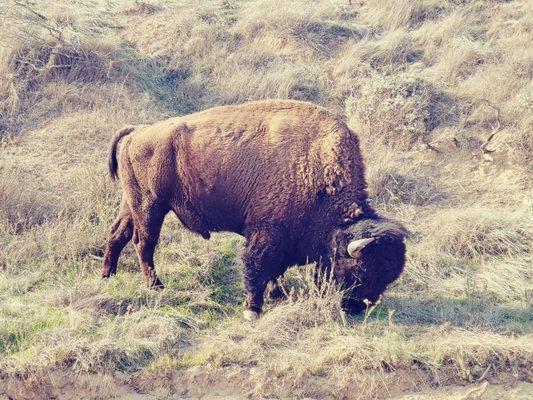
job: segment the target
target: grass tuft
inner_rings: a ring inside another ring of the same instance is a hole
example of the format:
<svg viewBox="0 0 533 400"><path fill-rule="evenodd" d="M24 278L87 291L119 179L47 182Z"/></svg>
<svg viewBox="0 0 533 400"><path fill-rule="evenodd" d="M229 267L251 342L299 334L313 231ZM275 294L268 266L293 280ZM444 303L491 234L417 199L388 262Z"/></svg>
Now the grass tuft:
<svg viewBox="0 0 533 400"><path fill-rule="evenodd" d="M531 272L532 214L532 54L531 1L362 1L358 2L254 0L164 2L156 0L122 2L18 0L0 4L0 386L10 398L115 397L144 394L157 397L210 397L393 398L418 392L434 386L449 398L448 385L531 380L533 276ZM120 201L120 188L108 180L105 164L109 136L123 125L146 123L219 105L266 98L289 98L313 101L343 115L360 138L371 200L379 212L403 222L414 235L408 240L407 264L401 278L361 315L349 318L340 309L341 292L327 277L316 284L311 265L288 270L283 285L286 299L265 304L265 314L253 325L242 320L242 238L221 232L206 241L184 230L174 215L166 219L154 261L166 289L157 293L144 287L134 250L128 244L120 260L118 274L105 282L99 278L105 240ZM481 144L496 132L484 152Z"/></svg>

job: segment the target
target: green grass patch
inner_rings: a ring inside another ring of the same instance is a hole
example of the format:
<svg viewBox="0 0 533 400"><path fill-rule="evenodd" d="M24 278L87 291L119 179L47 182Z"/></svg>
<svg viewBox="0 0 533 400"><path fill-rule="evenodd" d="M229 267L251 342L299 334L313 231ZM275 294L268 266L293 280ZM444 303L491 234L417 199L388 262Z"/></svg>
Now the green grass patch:
<svg viewBox="0 0 533 400"><path fill-rule="evenodd" d="M41 306L37 308L31 308L24 305L22 305L16 309L5 309L0 316L0 354L7 355L16 353L22 351L32 343L37 336L42 335L59 327L64 323L65 319L64 315L65 311L59 307Z"/></svg>

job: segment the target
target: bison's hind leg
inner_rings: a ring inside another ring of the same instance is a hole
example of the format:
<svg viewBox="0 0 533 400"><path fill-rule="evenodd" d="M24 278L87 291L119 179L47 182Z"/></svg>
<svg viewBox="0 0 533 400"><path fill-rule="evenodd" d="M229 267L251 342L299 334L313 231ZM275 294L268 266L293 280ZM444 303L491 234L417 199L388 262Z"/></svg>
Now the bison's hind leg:
<svg viewBox="0 0 533 400"><path fill-rule="evenodd" d="M103 278L107 278L112 275L116 274L118 261L121 253L126 244L132 239L133 231L133 221L130 209L124 199L121 204L119 215L111 227L108 241L105 249L102 276Z"/></svg>
<svg viewBox="0 0 533 400"><path fill-rule="evenodd" d="M156 274L153 256L158 242L161 229L164 219L169 209L147 199L143 199L142 201L131 206L134 224L133 241L143 275L143 277L148 286L153 289L162 289L163 285Z"/></svg>

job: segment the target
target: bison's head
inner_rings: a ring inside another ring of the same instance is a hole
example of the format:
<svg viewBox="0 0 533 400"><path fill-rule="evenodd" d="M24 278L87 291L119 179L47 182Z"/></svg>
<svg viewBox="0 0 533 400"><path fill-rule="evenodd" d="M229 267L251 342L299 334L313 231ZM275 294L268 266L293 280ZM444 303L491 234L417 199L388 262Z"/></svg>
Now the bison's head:
<svg viewBox="0 0 533 400"><path fill-rule="evenodd" d="M332 257L333 274L336 280L341 282L346 291L343 301L343 308L350 313L358 313L366 308L365 299L373 303L377 300L388 284L392 282L398 278L404 267L406 247L404 241L409 233L400 223L384 218L376 217L361 220L344 228L335 231L332 241Z"/></svg>

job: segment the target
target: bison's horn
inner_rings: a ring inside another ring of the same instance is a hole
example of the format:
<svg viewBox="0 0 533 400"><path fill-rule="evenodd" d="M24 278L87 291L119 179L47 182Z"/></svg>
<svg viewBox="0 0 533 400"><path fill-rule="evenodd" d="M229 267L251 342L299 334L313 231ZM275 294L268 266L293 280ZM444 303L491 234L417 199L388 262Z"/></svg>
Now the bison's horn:
<svg viewBox="0 0 533 400"><path fill-rule="evenodd" d="M375 238L366 238L364 239L360 239L352 241L348 244L347 251L349 255L353 258L356 258L359 254L360 251L366 246L375 240Z"/></svg>

